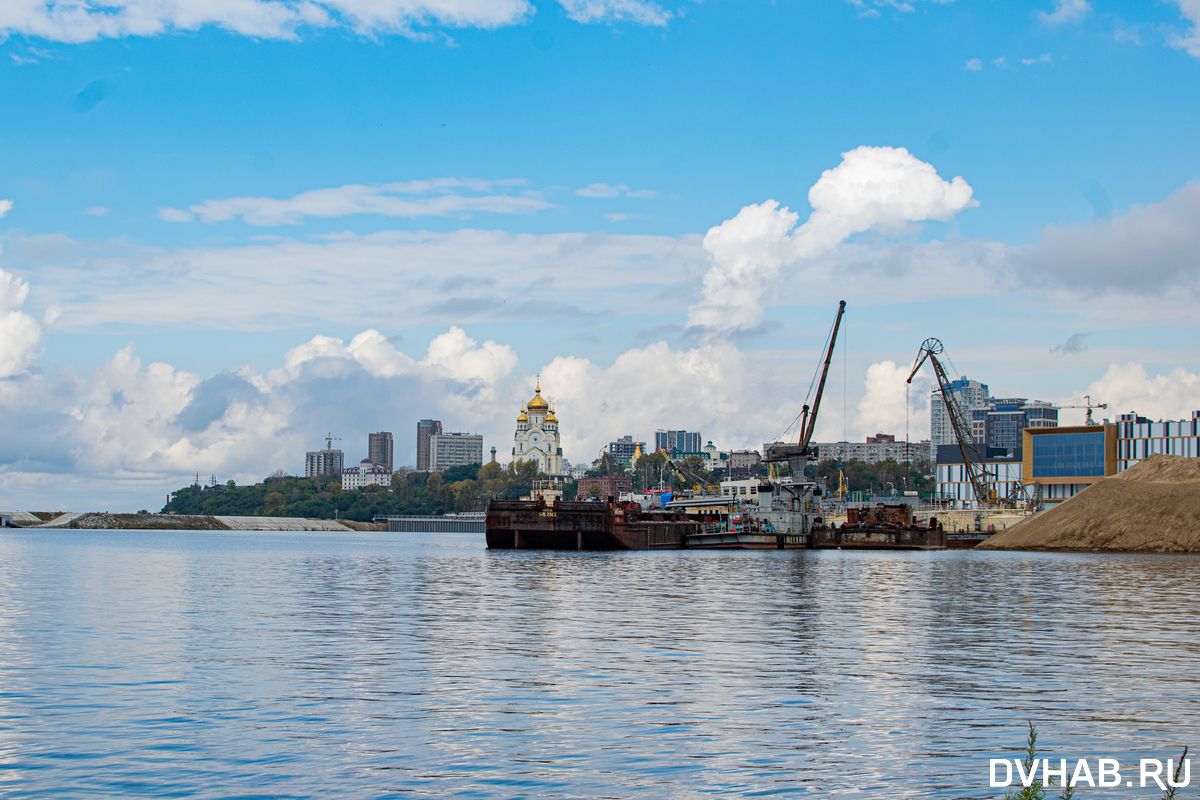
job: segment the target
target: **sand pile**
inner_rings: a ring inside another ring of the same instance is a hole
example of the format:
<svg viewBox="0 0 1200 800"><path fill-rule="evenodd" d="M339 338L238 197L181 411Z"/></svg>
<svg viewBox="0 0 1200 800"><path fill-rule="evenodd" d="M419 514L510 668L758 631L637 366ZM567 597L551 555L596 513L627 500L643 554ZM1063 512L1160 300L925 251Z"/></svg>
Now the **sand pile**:
<svg viewBox="0 0 1200 800"><path fill-rule="evenodd" d="M1019 523L979 545L979 549L1191 553L1200 552L1200 459L1163 455L1154 455L1122 473L1101 480L1069 500Z"/></svg>

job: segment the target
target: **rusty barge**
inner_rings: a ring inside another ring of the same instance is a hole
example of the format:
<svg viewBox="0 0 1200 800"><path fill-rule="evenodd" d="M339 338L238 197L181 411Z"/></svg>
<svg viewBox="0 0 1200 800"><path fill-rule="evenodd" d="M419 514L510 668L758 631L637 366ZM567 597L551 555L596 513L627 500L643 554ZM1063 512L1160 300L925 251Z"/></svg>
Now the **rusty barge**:
<svg viewBox="0 0 1200 800"><path fill-rule="evenodd" d="M541 500L493 500L488 506L485 526L488 549L541 549L591 551L713 549L862 549L923 550L946 549L946 535L935 519L926 526L914 524L908 504L856 510L848 524L832 527L824 524L811 498L811 490L821 491L815 484L802 484L808 501L786 500L788 487L794 491L797 485L773 484L771 491L762 490L759 504L734 504L715 498L695 498L664 509L644 509L634 502L545 502Z"/></svg>

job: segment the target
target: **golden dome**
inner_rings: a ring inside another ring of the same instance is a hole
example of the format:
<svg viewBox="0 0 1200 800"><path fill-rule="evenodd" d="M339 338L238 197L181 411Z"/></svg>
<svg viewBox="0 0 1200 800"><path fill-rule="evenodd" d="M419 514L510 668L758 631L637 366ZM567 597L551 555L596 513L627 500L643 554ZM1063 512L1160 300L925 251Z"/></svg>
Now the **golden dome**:
<svg viewBox="0 0 1200 800"><path fill-rule="evenodd" d="M554 414L552 407L549 411L545 421L548 423L557 423L558 421Z"/></svg>
<svg viewBox="0 0 1200 800"><path fill-rule="evenodd" d="M523 407L517 419L518 423L524 423L529 421L524 408Z"/></svg>
<svg viewBox="0 0 1200 800"><path fill-rule="evenodd" d="M550 410L548 402L543 399L540 394L540 378L536 384L535 396L528 404L528 408L530 412L542 412Z"/></svg>

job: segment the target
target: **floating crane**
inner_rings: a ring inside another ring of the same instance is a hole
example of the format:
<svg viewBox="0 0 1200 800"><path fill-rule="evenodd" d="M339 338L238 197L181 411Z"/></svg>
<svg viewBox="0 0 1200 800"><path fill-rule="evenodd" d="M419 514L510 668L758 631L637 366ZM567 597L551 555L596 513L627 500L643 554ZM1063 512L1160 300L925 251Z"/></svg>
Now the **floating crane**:
<svg viewBox="0 0 1200 800"><path fill-rule="evenodd" d="M921 345L914 367L906 383L911 384L913 378L927 359L932 364L937 378L941 394L957 440L963 460L965 470L977 500L982 507L995 502L996 496L995 491L988 488L983 468L976 460L977 453L972 446L973 440L963 412L954 396L950 381L941 362L937 357L945 348L940 340L931 337L926 339Z"/></svg>
<svg viewBox="0 0 1200 800"><path fill-rule="evenodd" d="M1068 405L1060 406L1060 408L1067 408L1074 409L1087 408L1085 425L1091 426L1099 424L1093 420L1092 413L1093 409L1107 409L1108 403L1093 404L1089 395L1084 395L1085 405Z"/></svg>
<svg viewBox="0 0 1200 800"><path fill-rule="evenodd" d="M791 468L791 473L794 480L802 480L807 463L814 455L809 444L814 431L818 413L840 325L846 306L845 300L839 302L839 307L828 343L820 379L810 412L809 404L803 405L800 421L799 437L796 445L778 443L770 447L764 455L763 462L788 462Z"/></svg>

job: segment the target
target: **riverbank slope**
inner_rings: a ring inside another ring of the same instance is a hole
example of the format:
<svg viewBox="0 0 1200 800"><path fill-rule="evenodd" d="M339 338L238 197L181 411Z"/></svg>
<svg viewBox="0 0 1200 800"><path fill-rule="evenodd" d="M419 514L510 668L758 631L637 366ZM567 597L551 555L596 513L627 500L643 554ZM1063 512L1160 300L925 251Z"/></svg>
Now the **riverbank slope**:
<svg viewBox="0 0 1200 800"><path fill-rule="evenodd" d="M1200 553L1200 459L1163 455L1154 455L1122 473L1102 479L1076 496L993 536L978 546L979 550L1014 550L1169 553Z"/></svg>

